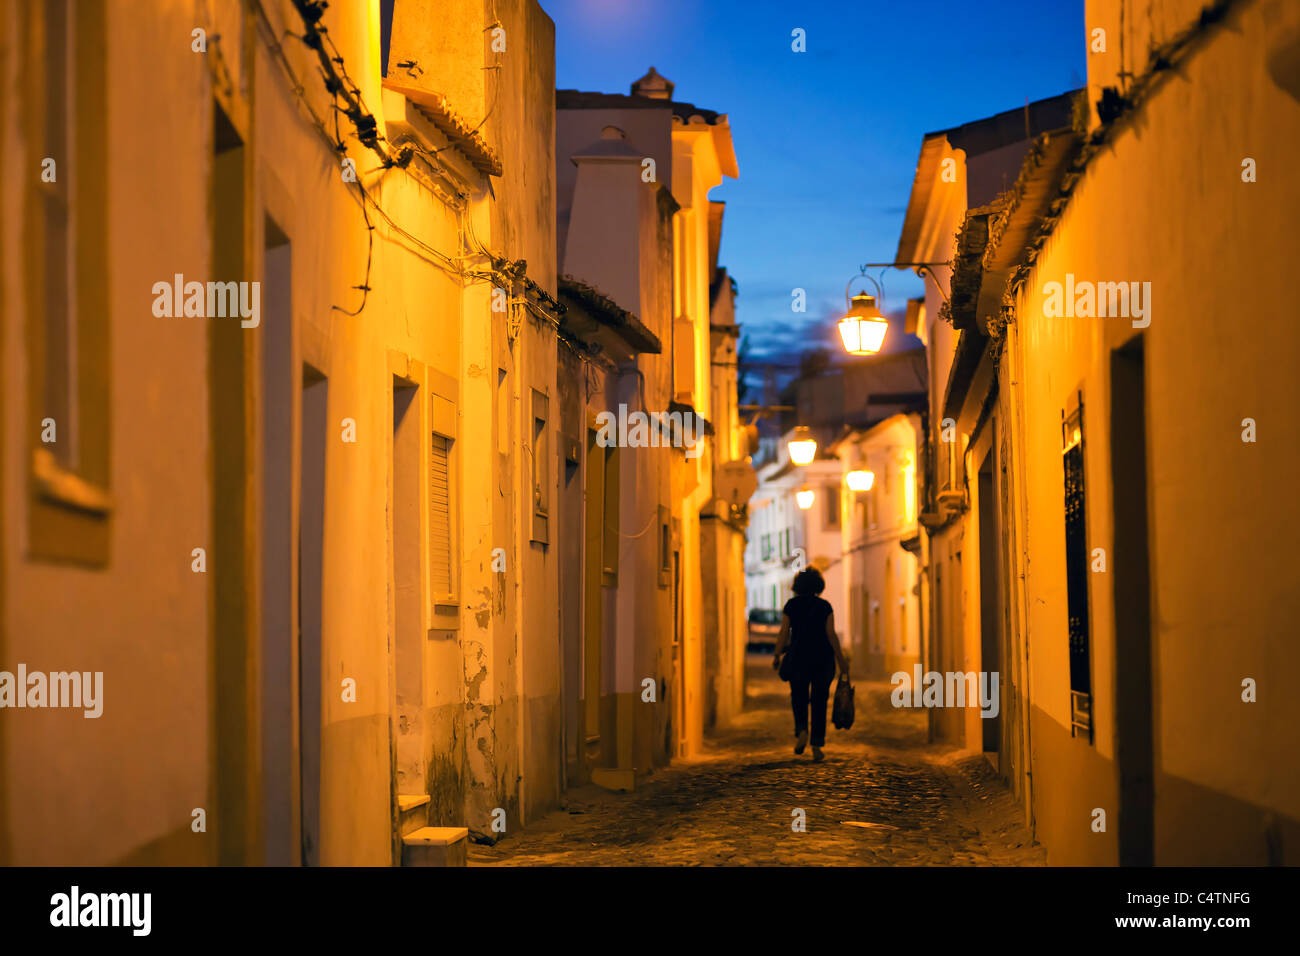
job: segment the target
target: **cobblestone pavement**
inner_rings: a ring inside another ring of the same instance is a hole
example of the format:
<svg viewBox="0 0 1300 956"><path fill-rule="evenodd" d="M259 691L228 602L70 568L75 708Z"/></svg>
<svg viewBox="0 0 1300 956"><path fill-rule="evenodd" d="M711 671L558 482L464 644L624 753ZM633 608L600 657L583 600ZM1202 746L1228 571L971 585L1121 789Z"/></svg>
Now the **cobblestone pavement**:
<svg viewBox="0 0 1300 956"><path fill-rule="evenodd" d="M925 712L892 708L887 684L857 684L857 718L851 731L837 731L829 725L825 762L811 763L811 748L795 757L787 688L772 672L770 656L750 658L745 712L731 726L710 734L700 757L653 772L633 793L615 794L590 786L570 790L564 807L503 838L494 846L470 845L468 865L1043 865L1044 851L1031 841L1011 794L983 758L925 744ZM806 811L806 833L791 830L795 808Z"/></svg>

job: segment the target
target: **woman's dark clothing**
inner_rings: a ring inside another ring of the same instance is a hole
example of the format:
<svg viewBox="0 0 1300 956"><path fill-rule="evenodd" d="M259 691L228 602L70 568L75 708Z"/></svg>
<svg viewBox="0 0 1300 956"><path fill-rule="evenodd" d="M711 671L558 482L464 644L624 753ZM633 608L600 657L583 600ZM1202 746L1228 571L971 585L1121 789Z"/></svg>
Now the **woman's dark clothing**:
<svg viewBox="0 0 1300 956"><path fill-rule="evenodd" d="M824 745L829 688L835 674L835 655L826 632L827 620L833 612L830 603L816 596L802 595L789 600L782 611L791 621L790 641L785 653L790 655L791 668L790 689L796 736L810 729L811 745L819 748ZM809 728L809 707L811 703L811 728Z"/></svg>
<svg viewBox="0 0 1300 956"><path fill-rule="evenodd" d="M810 740L813 747L824 747L827 717L827 707L831 678L822 679L821 675L811 676L797 672L790 680L791 702L795 720L795 736L809 729L809 710L811 702L811 727Z"/></svg>

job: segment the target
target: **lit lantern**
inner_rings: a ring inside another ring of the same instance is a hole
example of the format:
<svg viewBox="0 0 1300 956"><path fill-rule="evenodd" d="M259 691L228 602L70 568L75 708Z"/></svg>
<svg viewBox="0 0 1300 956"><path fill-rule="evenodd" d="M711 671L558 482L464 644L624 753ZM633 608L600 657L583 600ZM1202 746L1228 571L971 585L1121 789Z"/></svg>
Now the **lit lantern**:
<svg viewBox="0 0 1300 956"><path fill-rule="evenodd" d="M807 510L811 508L814 502L815 494L813 490L807 488L803 488L796 493L796 499L798 506L801 510Z"/></svg>
<svg viewBox="0 0 1300 956"><path fill-rule="evenodd" d="M837 325L846 351L855 355L865 355L874 354L880 351L888 328L887 320L876 306L875 297L864 292L852 296L852 304L846 315Z"/></svg>
<svg viewBox="0 0 1300 956"><path fill-rule="evenodd" d="M797 426L793 437L788 444L788 450L791 461L798 465L808 465L815 459L817 444L810 430L805 426Z"/></svg>
<svg viewBox="0 0 1300 956"><path fill-rule="evenodd" d="M874 473L866 470L856 470L848 472L846 478L849 489L856 492L863 492L870 491L874 482Z"/></svg>

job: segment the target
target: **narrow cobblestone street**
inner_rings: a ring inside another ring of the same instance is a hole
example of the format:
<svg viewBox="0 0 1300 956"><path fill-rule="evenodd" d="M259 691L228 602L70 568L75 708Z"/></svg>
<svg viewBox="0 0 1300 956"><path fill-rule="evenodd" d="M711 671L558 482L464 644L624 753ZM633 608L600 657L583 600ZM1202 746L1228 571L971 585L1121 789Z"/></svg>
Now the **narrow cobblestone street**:
<svg viewBox="0 0 1300 956"><path fill-rule="evenodd" d="M857 684L857 718L851 731L836 731L829 723L825 763L811 763L811 748L800 757L793 754L787 688L772 672L769 656L750 656L747 668L746 711L733 725L708 737L703 755L654 773L631 794L608 793L593 786L571 789L565 807L490 845L471 846L469 865L1042 865L1044 850L1031 842L1010 793L984 759L925 744L925 714L891 707L886 684ZM806 833L791 830L795 809L806 811Z"/></svg>

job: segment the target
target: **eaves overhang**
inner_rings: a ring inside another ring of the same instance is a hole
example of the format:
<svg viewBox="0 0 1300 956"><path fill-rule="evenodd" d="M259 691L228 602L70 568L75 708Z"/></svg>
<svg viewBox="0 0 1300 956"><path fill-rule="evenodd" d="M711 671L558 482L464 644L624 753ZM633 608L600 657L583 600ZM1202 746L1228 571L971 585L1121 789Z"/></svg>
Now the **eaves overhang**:
<svg viewBox="0 0 1300 956"><path fill-rule="evenodd" d="M590 285L572 276L565 275L558 278L559 293L574 307L568 308L561 319L561 327L564 331L589 344L598 345L616 361L623 361L642 353L659 354L663 351L661 341L636 315L625 309Z"/></svg>
<svg viewBox="0 0 1300 956"><path fill-rule="evenodd" d="M895 257L895 262L910 262L923 260L927 253L920 249L921 237L932 192L939 173L939 164L945 151L946 137L944 133L933 133L927 135L923 141Z"/></svg>
<svg viewBox="0 0 1300 956"><path fill-rule="evenodd" d="M487 175L499 177L504 172L501 158L488 143L480 131L452 109L446 96L429 91L418 86L404 83L398 78L391 76L384 80L383 88L402 94L415 105L421 115L443 134L454 147L468 158L474 167Z"/></svg>
<svg viewBox="0 0 1300 956"><path fill-rule="evenodd" d="M975 319L984 332L998 335L1004 323L1004 308L1011 305L1011 285L1028 266L1031 244L1059 198L1061 181L1082 145L1082 140L1073 130L1066 128L1039 135L1035 140L1023 163L1016 183L999 199L997 211L987 220L987 238L980 261L982 275L975 307Z"/></svg>

